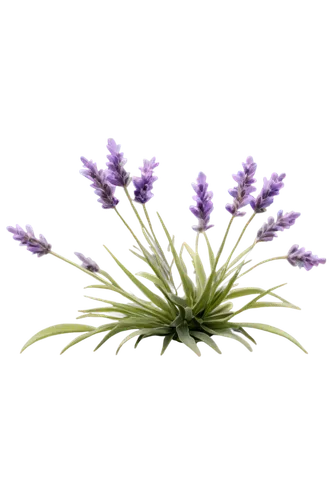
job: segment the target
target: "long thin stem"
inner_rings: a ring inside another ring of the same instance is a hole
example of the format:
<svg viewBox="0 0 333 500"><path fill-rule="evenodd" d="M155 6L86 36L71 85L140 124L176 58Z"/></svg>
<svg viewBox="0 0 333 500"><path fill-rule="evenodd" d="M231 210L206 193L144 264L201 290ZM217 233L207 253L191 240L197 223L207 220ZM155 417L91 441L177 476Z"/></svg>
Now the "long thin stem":
<svg viewBox="0 0 333 500"><path fill-rule="evenodd" d="M131 228L127 223L123 217L121 215L116 207L114 209L117 214L127 228L130 232L138 244L140 248L141 246L141 244L139 240Z"/></svg>
<svg viewBox="0 0 333 500"><path fill-rule="evenodd" d="M195 244L195 252L198 253L198 248L199 238L200 232L197 232Z"/></svg>
<svg viewBox="0 0 333 500"><path fill-rule="evenodd" d="M227 268L232 256L241 240L246 230L256 214L256 212L254 212L249 219L245 225L236 243L231 252L225 265L227 270Z"/></svg>
<svg viewBox="0 0 333 500"><path fill-rule="evenodd" d="M108 286L109 286L109 283L103 279L98 276L97 274L90 271L64 257L52 251L49 252L49 253L54 256L66 262L82 271L98 280L99 281Z"/></svg>
<svg viewBox="0 0 333 500"><path fill-rule="evenodd" d="M230 229L232 223L234 219L234 217L231 217L226 231L222 242L220 247L217 253L215 260L214 267L212 271L215 271L216 268L220 257L224 248L225 243Z"/></svg>
<svg viewBox="0 0 333 500"><path fill-rule="evenodd" d="M128 199L135 214L142 228L144 228L147 232L148 234L148 231L139 214L128 191L127 187L124 187L124 190Z"/></svg>
<svg viewBox="0 0 333 500"><path fill-rule="evenodd" d="M274 264L278 262L282 262L286 260L287 256L287 254L282 254L284 255L274 255L271 257L266 257L256 262L240 273L237 277L237 281L239 281L246 276L247 276L253 272L257 269L267 266L270 264Z"/></svg>

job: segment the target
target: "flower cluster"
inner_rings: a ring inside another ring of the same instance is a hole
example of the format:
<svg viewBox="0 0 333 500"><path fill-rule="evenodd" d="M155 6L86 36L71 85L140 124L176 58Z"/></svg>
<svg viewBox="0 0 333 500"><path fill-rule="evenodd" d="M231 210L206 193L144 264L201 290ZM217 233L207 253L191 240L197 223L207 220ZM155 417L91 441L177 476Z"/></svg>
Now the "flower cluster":
<svg viewBox="0 0 333 500"><path fill-rule="evenodd" d="M300 248L299 249L299 245L293 245L290 249L288 253L288 257L287 258L289 263L293 266L297 266L300 268L305 268L306 271L311 270L314 266L318 266L320 264L326 264L326 258L320 258L317 256L312 254L311 251L306 251L304 247Z"/></svg>
<svg viewBox="0 0 333 500"><path fill-rule="evenodd" d="M278 231L283 231L284 229L288 229L294 224L296 220L300 215L300 213L294 212L290 212L283 215L283 211L281 209L277 215L276 222L273 217L269 217L267 223L264 223L257 233L256 241L261 242L272 241Z"/></svg>
<svg viewBox="0 0 333 500"><path fill-rule="evenodd" d="M85 168L85 169L80 170L80 173L87 178L92 181L91 187L95 188L95 193L99 196L98 203L99 201L104 209L115 208L119 201L114 195L115 188L108 179L108 171L104 170L98 170L96 164L91 161L88 161L85 157L81 157L81 160Z"/></svg>
<svg viewBox="0 0 333 500"><path fill-rule="evenodd" d="M145 159L143 162L143 167L138 167L141 171L141 177L133 177L133 183L136 189L134 191L134 201L143 204L147 203L153 196L152 190L153 184L157 179L157 177L153 175L153 170L160 164L155 162L155 156L150 161Z"/></svg>
<svg viewBox="0 0 333 500"><path fill-rule="evenodd" d="M253 185L256 181L254 177L256 171L257 165L253 160L251 156L247 157L245 164L242 162L243 170L232 176L237 183L236 187L229 189L229 193L234 199L232 204L227 204L225 208L230 213L235 217L244 216L245 212L238 211L242 208L249 204L253 198L250 194L256 190L256 189Z"/></svg>
<svg viewBox="0 0 333 500"><path fill-rule="evenodd" d="M161 355L173 341L183 344L200 356L199 344L204 344L221 354L220 349L213 338L228 337L240 343L251 351L255 340L248 332L248 328L266 331L284 337L306 352L300 343L288 333L274 326L258 323L239 321L236 317L250 309L261 307L299 308L275 293L282 284L266 290L255 286L243 288L237 284L242 276L271 261L288 261L291 265L308 270L326 262L326 258L320 258L294 244L287 254L266 259L246 269L249 262L245 257L260 242L271 242L277 234L294 225L299 213L278 211L276 219L271 217L257 230L254 242L250 247L235 255L244 233L251 221L269 208L282 188L285 175L273 173L269 179L265 178L262 189L256 198L252 196L255 181L254 177L257 167L250 155L243 164L243 170L232 176L238 185L228 191L234 202L225 206L231 216L219 247L214 251L205 232L211 228L210 217L213 210L213 193L209 191L206 175L200 171L196 182L192 186L195 192L195 206L190 206L190 210L198 220L193 229L197 232L194 248L184 242L178 250L161 216L157 213L172 259L168 258L163 246L157 238L146 205L153 196L154 170L158 165L154 157L150 160L142 160L141 175L132 179L124 167L126 163L120 148L113 139L109 139L107 147L109 151L107 169L98 170L96 164L82 157L83 168L80 173L91 181L102 207L114 209L112 215L119 218L134 239L135 247L132 253L147 265L150 272L142 272L135 275L105 246L115 265L120 268L145 297L137 296L117 283L112 276L90 258L76 251L80 265L54 252L44 236L37 238L29 224L24 231L20 226L7 228L15 240L39 257L49 254L84 272L97 281L91 288L98 288L110 294L116 293L122 298L123 302L94 297L89 298L103 303L101 307L80 310L80 318L103 319L103 325L96 326L80 323L60 324L45 329L37 333L23 347L22 351L37 341L57 334L80 333L68 343L62 352L91 336L103 333L103 337L97 345L96 350L115 335L122 332L129 332L118 348L117 352L128 341L136 337L135 348L142 340L155 336L163 339ZM230 253L226 255L226 242L232 222L246 213L244 209L249 204L253 210ZM115 196L116 187L123 189L137 220L139 232L127 223L118 206L119 201ZM210 267L207 272L200 256L202 243L207 245ZM237 307L237 300L248 295L255 296L244 305ZM134 198L127 189L132 180L134 187ZM148 280L150 288L140 279Z"/></svg>
<svg viewBox="0 0 333 500"><path fill-rule="evenodd" d="M26 232L17 224L16 227L8 226L7 230L13 234L13 239L20 242L20 244L26 246L27 250L40 257L49 253L51 249L51 245L47 241L45 237L41 233L39 239L36 238L33 229L30 225L26 225Z"/></svg>
<svg viewBox="0 0 333 500"><path fill-rule="evenodd" d="M210 215L213 210L213 205L212 201L213 193L210 191L208 191L208 184L206 181L206 175L200 172L197 179L197 183L192 183L192 186L196 194L193 198L196 202L198 206L191 206L190 209L195 216L198 220L198 224L192 227L195 231L200 232L206 231L214 225L209 225Z"/></svg>
<svg viewBox="0 0 333 500"><path fill-rule="evenodd" d="M120 152L120 145L117 145L114 139L108 139L107 148L111 154L106 156L109 161L107 162L108 172L108 178L111 184L115 186L126 187L130 184L130 174L124 170L124 166L127 162L127 160L123 158L124 154Z"/></svg>

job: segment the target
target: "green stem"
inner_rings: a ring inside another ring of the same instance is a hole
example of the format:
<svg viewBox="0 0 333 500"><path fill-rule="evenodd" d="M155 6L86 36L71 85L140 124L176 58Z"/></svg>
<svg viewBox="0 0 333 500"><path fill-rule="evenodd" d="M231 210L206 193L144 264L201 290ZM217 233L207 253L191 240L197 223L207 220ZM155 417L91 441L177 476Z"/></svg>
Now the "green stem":
<svg viewBox="0 0 333 500"><path fill-rule="evenodd" d="M247 228L255 216L256 214L256 212L254 212L249 219L245 225L236 243L231 252L225 265L227 269L232 256L236 249L244 234Z"/></svg>
<svg viewBox="0 0 333 500"><path fill-rule="evenodd" d="M237 278L237 281L239 281L246 276L250 274L256 270L262 267L268 266L270 264L274 264L278 262L282 262L286 260L287 256L286 252L285 254L281 255L274 255L271 257L266 257L253 264L239 274Z"/></svg>
<svg viewBox="0 0 333 500"><path fill-rule="evenodd" d="M117 214L127 228L130 232L138 244L141 249L141 244L139 240L135 234L125 220L121 215L116 207L114 209Z"/></svg>
<svg viewBox="0 0 333 500"><path fill-rule="evenodd" d="M205 238L208 250L209 257L211 269L211 271L214 267L215 257L207 235L205 230L204 234L203 232Z"/></svg>
<svg viewBox="0 0 333 500"><path fill-rule="evenodd" d="M220 247L217 253L215 260L214 267L212 271L212 272L215 271L220 257L224 248L225 243L230 229L232 223L234 219L234 217L231 217L226 231L222 242Z"/></svg>
<svg viewBox="0 0 333 500"><path fill-rule="evenodd" d="M129 193L127 187L124 187L124 190L128 199L135 214L142 228L149 234L147 229L140 216L137 210Z"/></svg>
<svg viewBox="0 0 333 500"><path fill-rule="evenodd" d="M195 244L195 252L198 253L198 248L199 238L200 232L197 232Z"/></svg>
<svg viewBox="0 0 333 500"><path fill-rule="evenodd" d="M108 279L102 278L98 273L94 273L91 271L89 271L76 262L63 255L55 250L53 250L48 254L52 257L57 260L59 260L65 264L69 265L69 266L73 267L82 273L100 283L105 283L106 285L110 285L110 283L115 287L121 289L119 285L113 282L111 274L101 269L104 273L109 274L110 278Z"/></svg>

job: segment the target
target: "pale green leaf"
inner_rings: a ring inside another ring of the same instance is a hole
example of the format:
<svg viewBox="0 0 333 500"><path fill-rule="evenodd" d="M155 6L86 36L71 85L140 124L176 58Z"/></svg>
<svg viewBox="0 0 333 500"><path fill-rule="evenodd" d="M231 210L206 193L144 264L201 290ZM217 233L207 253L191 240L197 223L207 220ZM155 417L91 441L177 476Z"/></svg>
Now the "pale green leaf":
<svg viewBox="0 0 333 500"><path fill-rule="evenodd" d="M174 337L175 334L174 333L170 333L164 337L162 349L160 354L163 355L165 351Z"/></svg>
<svg viewBox="0 0 333 500"><path fill-rule="evenodd" d="M219 348L212 338L210 336L203 332L193 331L191 331L191 336L196 338L197 339L198 339L205 343L218 353L221 354L221 352Z"/></svg>
<svg viewBox="0 0 333 500"><path fill-rule="evenodd" d="M69 324L59 324L47 328L42 330L36 334L32 337L30 339L21 349L21 353L28 347L34 343L45 338L56 335L60 334L80 332L85 332L90 331L96 328L89 325Z"/></svg>
<svg viewBox="0 0 333 500"><path fill-rule="evenodd" d="M83 334L79 336L74 339L62 350L60 354L62 354L71 347L84 340L94 335L111 329L112 332L112 324L108 324L106 325L102 325L102 326L91 331Z"/></svg>
<svg viewBox="0 0 333 500"><path fill-rule="evenodd" d="M185 322L183 324L176 327L176 330L180 341L183 343L199 356L201 356L200 350L199 349L195 341L190 335L188 326Z"/></svg>
<svg viewBox="0 0 333 500"><path fill-rule="evenodd" d="M168 304L160 297L154 293L144 285L129 271L128 271L126 267L122 265L120 261L113 255L109 249L105 245L105 247L108 252L123 271L130 279L151 301L153 303L158 307L170 314L170 309Z"/></svg>
<svg viewBox="0 0 333 500"><path fill-rule="evenodd" d="M307 354L307 352L297 340L287 333L282 330L275 327L270 326L270 325L258 323L245 323L241 322L243 323L228 323L227 327L228 326L229 326L233 328L243 327L252 328L269 332L286 338L292 342L296 345Z"/></svg>

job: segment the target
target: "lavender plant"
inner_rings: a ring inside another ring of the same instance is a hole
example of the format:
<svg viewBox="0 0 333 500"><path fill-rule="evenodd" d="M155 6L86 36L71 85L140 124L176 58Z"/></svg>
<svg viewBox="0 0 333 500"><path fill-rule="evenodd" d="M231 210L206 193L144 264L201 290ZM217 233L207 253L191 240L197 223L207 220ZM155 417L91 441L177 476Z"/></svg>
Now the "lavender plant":
<svg viewBox="0 0 333 500"><path fill-rule="evenodd" d="M248 268L248 255L258 243L272 241L278 232L289 229L300 215L296 212L284 213L279 210L276 220L270 216L257 232L253 244L234 257L244 233L255 216L265 212L283 187L284 174L273 173L269 179L264 178L263 187L256 198L252 195L256 189L254 176L257 166L252 157L247 158L242 170L232 177L238 185L228 191L234 201L225 207L231 216L222 241L216 252L212 249L206 231L213 227L210 223L210 217L213 210L212 193L208 188L206 176L201 171L194 186L196 206L190 206L190 210L197 220L197 224L192 226L196 234L195 249L183 242L179 252L161 216L157 214L172 258L168 258L156 236L146 205L152 198L153 183L157 180L153 170L159 165L154 158L142 161L141 176L131 178L124 167L127 161L114 140L109 138L107 145L109 153L106 169L98 170L96 164L81 156L83 167L81 174L89 179L103 209L111 209L120 219L135 241L135 248L130 251L150 269L134 275L105 247L111 257L143 295L144 299L126 290L95 262L81 253L74 252L81 263L76 263L54 252L43 235L36 237L31 226L27 225L25 230L19 226L7 228L15 240L39 257L49 254L81 270L98 282L85 288L95 288L107 291L111 296L106 299L88 297L103 304L102 306L78 311L83 314L76 319L91 318L108 320L98 327L85 324L59 324L40 331L24 345L21 352L34 343L50 336L68 333L80 334L64 347L61 353L87 338L100 334L104 335L94 350L98 349L117 333L130 332L121 342L117 351L129 340L136 338L135 347L143 340L153 336L162 337L162 355L172 341L183 343L200 357L198 343L203 342L217 352L221 352L213 337L228 337L239 342L252 352L251 342L257 344L247 329L263 330L286 338L306 352L296 339L281 329L266 324L238 321L238 315L250 309L268 307L300 309L274 292L283 285L275 286L267 290L257 287L241 287L237 284L241 278L261 265L280 259L307 271L327 261L294 244L286 255L269 258ZM219 265L223 255L229 231L234 219L245 215L247 205L253 211L229 255L225 256L223 266ZM119 200L115 196L116 187L123 189L137 219L140 237L126 221L118 209ZM199 237L204 238L210 261L210 269L206 271L199 253ZM246 305L237 308L233 301L246 296L255 296ZM184 257L186 251L190 259L192 270L187 269ZM128 189L132 180L135 188L133 198ZM137 276L148 281L150 286L146 286ZM123 301L116 301L113 294L118 294Z"/></svg>

